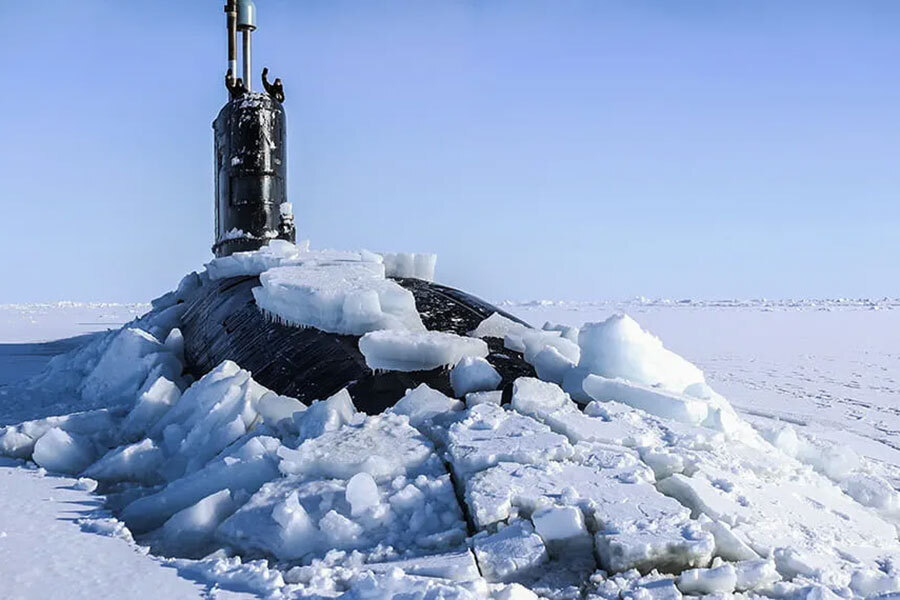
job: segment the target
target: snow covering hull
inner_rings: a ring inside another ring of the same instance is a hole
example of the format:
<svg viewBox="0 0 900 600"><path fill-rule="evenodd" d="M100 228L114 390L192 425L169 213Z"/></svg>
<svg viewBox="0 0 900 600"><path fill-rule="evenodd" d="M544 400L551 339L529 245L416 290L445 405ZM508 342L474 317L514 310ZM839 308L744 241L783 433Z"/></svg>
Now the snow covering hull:
<svg viewBox="0 0 900 600"><path fill-rule="evenodd" d="M182 320L186 369L197 379L228 358L251 372L256 381L277 393L293 397L307 403L328 397L344 388L348 388L358 409L370 414L377 414L398 401L407 390L422 383L453 396L447 369L412 372L372 372L358 348L359 337L329 333L313 328L301 328L285 325L268 319L256 305L251 290L260 285L259 277L243 276L208 282L190 299ZM496 312L516 321L522 321L473 296L452 288L416 279L396 279L398 283L413 293L422 321L429 330L448 331L462 335L476 328L481 321ZM501 375L505 398L509 396L512 382L519 376L534 376L534 369L525 362L521 354L503 348L502 339L487 339L490 350L489 360Z"/></svg>

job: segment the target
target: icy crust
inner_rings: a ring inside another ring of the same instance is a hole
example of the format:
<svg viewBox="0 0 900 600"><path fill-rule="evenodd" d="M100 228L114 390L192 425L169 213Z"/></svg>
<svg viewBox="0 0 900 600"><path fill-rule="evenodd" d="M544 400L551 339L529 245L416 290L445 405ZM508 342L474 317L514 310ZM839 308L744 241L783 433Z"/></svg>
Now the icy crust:
<svg viewBox="0 0 900 600"><path fill-rule="evenodd" d="M417 310L412 293L386 277L414 277L431 281L434 277L435 254L391 254L381 255L366 251L350 252L329 250L310 251L308 241L297 245L283 240L272 240L258 251L235 253L227 257L217 258L206 265L206 274L211 280L239 276L259 276L261 285L252 291L259 308L272 318L284 323L300 327L313 327L337 334L358 335L383 329L392 330L425 331Z"/></svg>
<svg viewBox="0 0 900 600"><path fill-rule="evenodd" d="M381 330L367 333L359 340L359 347L369 367L374 370L421 371L444 367L451 367L466 358L485 358L489 352L487 344L481 340L457 335L449 332L427 331L414 332Z"/></svg>
<svg viewBox="0 0 900 600"><path fill-rule="evenodd" d="M418 313L412 293L394 282L384 278L382 265L375 263L347 263L342 264L315 266L288 266L271 268L260 275L261 286L253 289L254 298L261 309L274 319L294 326L311 327L334 333L360 335L371 331L393 329L412 331L425 331Z"/></svg>
<svg viewBox="0 0 900 600"><path fill-rule="evenodd" d="M437 258L436 254L404 253L382 253L386 276L390 277L405 278L415 278L427 281L433 281L435 273L435 266Z"/></svg>

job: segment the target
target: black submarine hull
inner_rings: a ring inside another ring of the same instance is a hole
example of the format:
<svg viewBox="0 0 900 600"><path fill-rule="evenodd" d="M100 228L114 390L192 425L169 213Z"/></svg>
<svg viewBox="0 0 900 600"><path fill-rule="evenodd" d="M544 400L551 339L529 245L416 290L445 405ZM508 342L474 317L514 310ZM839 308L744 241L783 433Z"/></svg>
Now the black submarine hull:
<svg viewBox="0 0 900 600"><path fill-rule="evenodd" d="M333 334L313 328L298 328L269 320L257 307L251 290L260 284L257 276L243 276L207 282L189 299L182 320L186 371L197 379L225 360L232 360L251 373L256 381L277 393L296 398L306 403L329 397L344 388L348 389L358 409L369 414L378 414L398 401L406 391L423 383L453 397L447 369L410 372L372 372L358 348L358 336ZM416 279L395 279L412 293L423 322L429 330L447 331L465 335L495 311L519 323L524 322L482 300L453 288ZM512 381L521 376L534 376L534 370L519 353L504 348L502 339L488 338L489 361L501 375L505 401L509 400Z"/></svg>

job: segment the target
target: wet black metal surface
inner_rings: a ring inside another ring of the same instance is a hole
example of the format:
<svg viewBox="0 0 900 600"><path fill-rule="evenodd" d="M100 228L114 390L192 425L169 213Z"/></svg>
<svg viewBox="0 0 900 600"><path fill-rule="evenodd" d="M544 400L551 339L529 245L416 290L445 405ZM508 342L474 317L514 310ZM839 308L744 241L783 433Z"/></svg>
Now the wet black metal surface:
<svg viewBox="0 0 900 600"><path fill-rule="evenodd" d="M372 373L358 349L358 337L327 333L313 328L297 328L270 321L257 309L251 290L260 284L257 277L238 277L208 283L192 298L182 320L186 364L190 373L198 378L226 359L232 360L251 372L255 380L277 393L294 397L306 403L328 397L347 386L358 409L375 415L400 399L406 390L423 383L452 396L448 371L444 369L409 373L395 372ZM464 335L495 311L519 322L519 320L481 300L455 289L414 279L399 279L398 282L413 293L424 324L431 330L449 331ZM491 352L488 359L501 375L507 398L512 381L518 376L534 376L534 371L518 353L504 349L502 339L487 339Z"/></svg>
<svg viewBox="0 0 900 600"><path fill-rule="evenodd" d="M216 256L226 256L234 252L259 249L274 237L294 242L295 236L293 217L282 216L280 207L286 200L286 119L283 106L268 94L248 93L229 101L221 110L213 124L215 144L216 176L216 242L212 248ZM236 229L244 233L240 236L232 234Z"/></svg>

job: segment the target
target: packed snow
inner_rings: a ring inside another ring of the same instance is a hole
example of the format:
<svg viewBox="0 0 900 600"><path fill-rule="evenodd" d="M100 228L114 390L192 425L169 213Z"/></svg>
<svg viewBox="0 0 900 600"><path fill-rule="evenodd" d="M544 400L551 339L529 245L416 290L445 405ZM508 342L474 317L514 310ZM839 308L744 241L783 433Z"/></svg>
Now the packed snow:
<svg viewBox="0 0 900 600"><path fill-rule="evenodd" d="M413 302L390 278L433 275L433 259L328 251L274 241L262 251L217 260L153 303L150 312L118 329L85 338L35 376L0 388L0 454L4 454L0 536L4 593L26 597L27 564L13 550L46 535L39 554L62 584L103 564L94 593L134 597L423 598L563 599L646 598L741 594L776 598L863 597L900 593L898 465L823 439L790 423L747 417L714 389L718 381L669 347L636 320L618 312L584 323L568 323L558 304L521 305L519 314L548 313L543 329L533 329L495 313L466 336L424 329ZM227 361L195 380L183 372L182 302L213 279L233 276L259 276L258 308L285 323L356 336L369 368L404 371L442 369L456 399L423 384L398 397L394 406L378 416L358 412L347 389L307 405L261 386L241 365ZM520 377L501 390L502 379L488 360L487 340L496 340L534 366L538 377ZM77 525L55 516L64 510L40 499L48 494L76 504L91 498L97 509L80 516Z"/></svg>

